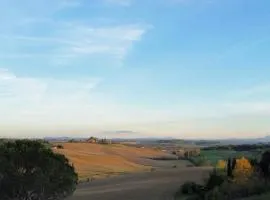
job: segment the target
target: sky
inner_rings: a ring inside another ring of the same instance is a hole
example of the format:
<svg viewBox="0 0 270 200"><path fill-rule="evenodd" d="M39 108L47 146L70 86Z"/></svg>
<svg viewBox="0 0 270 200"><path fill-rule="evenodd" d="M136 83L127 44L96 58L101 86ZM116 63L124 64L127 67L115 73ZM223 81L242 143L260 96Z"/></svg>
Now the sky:
<svg viewBox="0 0 270 200"><path fill-rule="evenodd" d="M270 1L266 0L23 0L0 0L0 136L5 137L81 136L120 137L126 138L135 137L215 138L241 138L266 136L270 131Z"/></svg>

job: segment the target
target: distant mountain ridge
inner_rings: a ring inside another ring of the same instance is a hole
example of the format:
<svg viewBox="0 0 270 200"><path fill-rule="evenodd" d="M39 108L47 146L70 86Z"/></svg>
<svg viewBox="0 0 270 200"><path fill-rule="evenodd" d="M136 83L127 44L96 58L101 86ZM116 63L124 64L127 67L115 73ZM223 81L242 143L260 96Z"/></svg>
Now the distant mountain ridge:
<svg viewBox="0 0 270 200"><path fill-rule="evenodd" d="M220 140L223 145L223 143L232 144L249 144L264 143L269 143L270 141L270 136L266 136L264 137L254 138L250 138L244 139L246 138L240 139L242 138L238 139L239 138L235 139L228 139Z"/></svg>

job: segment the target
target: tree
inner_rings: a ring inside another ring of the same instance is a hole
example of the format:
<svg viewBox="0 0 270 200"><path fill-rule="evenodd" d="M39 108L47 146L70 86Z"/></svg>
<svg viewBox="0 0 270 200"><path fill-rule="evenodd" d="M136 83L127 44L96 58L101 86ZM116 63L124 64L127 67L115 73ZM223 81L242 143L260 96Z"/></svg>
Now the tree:
<svg viewBox="0 0 270 200"><path fill-rule="evenodd" d="M232 164L231 168L232 166L232 170L234 170L237 164L237 159L234 157L232 160L231 166Z"/></svg>
<svg viewBox="0 0 270 200"><path fill-rule="evenodd" d="M250 177L253 174L254 170L253 166L250 164L249 160L244 157L238 159L236 159L236 163L234 168L233 171L233 176L235 180L240 181L244 181Z"/></svg>
<svg viewBox="0 0 270 200"><path fill-rule="evenodd" d="M227 162L227 176L231 178L232 178L233 175L232 174L231 159L230 157Z"/></svg>
<svg viewBox="0 0 270 200"><path fill-rule="evenodd" d="M263 153L262 156L261 160L259 164L261 169L262 175L263 173L264 178L269 178L269 173L270 157L270 152L268 151L267 151Z"/></svg>
<svg viewBox="0 0 270 200"><path fill-rule="evenodd" d="M3 143L0 147L0 194L1 200L55 200L62 199L72 194L75 190L78 178L73 166L70 165L68 159L63 155L54 153L50 148L48 148L38 141L24 140L15 140L17 141Z"/></svg>
<svg viewBox="0 0 270 200"><path fill-rule="evenodd" d="M64 149L63 145L59 144L56 146L58 149Z"/></svg>
<svg viewBox="0 0 270 200"><path fill-rule="evenodd" d="M225 160L219 160L216 165L216 168L219 169L224 170L225 169L227 164Z"/></svg>

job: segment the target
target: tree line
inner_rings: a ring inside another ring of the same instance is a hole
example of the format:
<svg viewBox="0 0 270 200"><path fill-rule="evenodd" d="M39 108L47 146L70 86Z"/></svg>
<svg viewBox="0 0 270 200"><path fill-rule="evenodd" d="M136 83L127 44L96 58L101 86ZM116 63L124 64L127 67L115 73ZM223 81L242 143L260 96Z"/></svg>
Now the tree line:
<svg viewBox="0 0 270 200"><path fill-rule="evenodd" d="M226 150L243 151L248 151L261 150L270 149L270 144L243 144L241 145L221 145L206 147L202 148L202 150Z"/></svg>

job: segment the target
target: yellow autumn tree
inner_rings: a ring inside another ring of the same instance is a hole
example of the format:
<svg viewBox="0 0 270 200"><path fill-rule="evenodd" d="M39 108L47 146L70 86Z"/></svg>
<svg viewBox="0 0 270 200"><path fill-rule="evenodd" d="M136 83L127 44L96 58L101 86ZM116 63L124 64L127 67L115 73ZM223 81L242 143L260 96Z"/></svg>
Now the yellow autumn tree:
<svg viewBox="0 0 270 200"><path fill-rule="evenodd" d="M253 168L248 159L247 159L243 157L239 159L236 159L236 165L234 171L233 169L233 174L236 181L241 181L245 180L251 176L253 172Z"/></svg>
<svg viewBox="0 0 270 200"><path fill-rule="evenodd" d="M216 168L219 169L225 169L227 164L228 163L224 160L219 160L216 165Z"/></svg>

